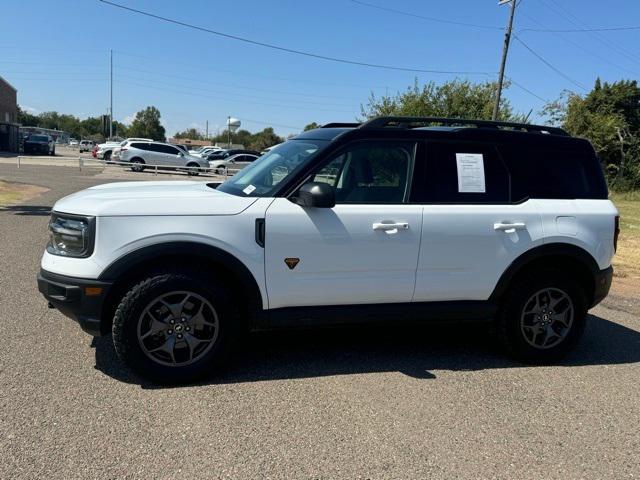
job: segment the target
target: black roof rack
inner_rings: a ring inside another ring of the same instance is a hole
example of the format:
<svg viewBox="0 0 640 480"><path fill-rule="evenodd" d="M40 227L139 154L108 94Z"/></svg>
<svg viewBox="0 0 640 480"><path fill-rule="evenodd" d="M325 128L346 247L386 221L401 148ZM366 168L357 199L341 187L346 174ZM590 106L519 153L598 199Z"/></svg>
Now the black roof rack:
<svg viewBox="0 0 640 480"><path fill-rule="evenodd" d="M358 123L336 122L332 122L321 126L320 128L356 128L360 126L362 124Z"/></svg>
<svg viewBox="0 0 640 480"><path fill-rule="evenodd" d="M432 124L434 123L446 126L473 126L478 128L507 129L520 130L528 132L532 132L568 136L569 134L561 128L555 127L509 122L449 118L433 117L414 117L392 116L385 116L372 119L359 125L360 129L372 129L389 127L402 128L414 128L411 124Z"/></svg>

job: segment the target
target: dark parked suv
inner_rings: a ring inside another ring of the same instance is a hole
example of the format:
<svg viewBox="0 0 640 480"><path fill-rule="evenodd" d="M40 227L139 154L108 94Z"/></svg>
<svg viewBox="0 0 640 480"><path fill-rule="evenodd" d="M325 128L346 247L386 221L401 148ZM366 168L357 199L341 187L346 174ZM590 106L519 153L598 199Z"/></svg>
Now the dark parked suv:
<svg viewBox="0 0 640 480"><path fill-rule="evenodd" d="M55 155L55 143L52 138L48 135L38 134L32 134L27 137L24 142L24 146L23 150L25 154L40 154Z"/></svg>

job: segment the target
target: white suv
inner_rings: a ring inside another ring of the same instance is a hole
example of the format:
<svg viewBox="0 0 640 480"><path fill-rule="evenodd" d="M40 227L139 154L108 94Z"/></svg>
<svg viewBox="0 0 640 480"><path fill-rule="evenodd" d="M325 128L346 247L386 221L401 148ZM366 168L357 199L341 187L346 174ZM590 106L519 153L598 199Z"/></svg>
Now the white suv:
<svg viewBox="0 0 640 480"><path fill-rule="evenodd" d="M384 320L390 325L406 321L459 320L493 321L502 343L512 355L527 362L553 362L575 344L584 328L587 310L607 296L612 278L611 263L618 235L618 211L610 201L600 164L588 141L570 137L563 130L549 127L467 120L385 117L358 124L332 124L305 133L275 148L220 186L190 181L116 183L89 188L56 202L50 222L51 239L42 258L39 288L49 302L94 336L111 332L116 352L124 363L158 382L190 381L219 364L233 339L247 329Z"/></svg>
<svg viewBox="0 0 640 480"><path fill-rule="evenodd" d="M145 142L133 141L120 148L119 157L119 161L123 162L127 162L131 164L131 170L139 172L144 170L147 165L154 166L161 169L184 169L191 175L198 175L201 171L205 172L209 170L209 166L208 161L198 157L194 157L185 153L184 149L169 144L158 142Z"/></svg>

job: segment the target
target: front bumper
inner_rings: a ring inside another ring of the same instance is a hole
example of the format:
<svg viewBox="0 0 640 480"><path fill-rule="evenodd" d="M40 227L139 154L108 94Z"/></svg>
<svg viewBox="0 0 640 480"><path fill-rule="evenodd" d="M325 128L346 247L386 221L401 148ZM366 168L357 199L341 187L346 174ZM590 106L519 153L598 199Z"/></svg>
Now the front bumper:
<svg viewBox="0 0 640 480"><path fill-rule="evenodd" d="M94 336L100 336L106 334L108 328L102 320L102 314L104 303L112 284L107 282L65 276L52 273L42 269L37 276L38 288L50 305L57 309L66 316L77 322L84 331Z"/></svg>
<svg viewBox="0 0 640 480"><path fill-rule="evenodd" d="M608 294L612 283L613 271L612 265L606 269L602 270L595 275L595 286L593 300L591 307L593 307L602 301Z"/></svg>

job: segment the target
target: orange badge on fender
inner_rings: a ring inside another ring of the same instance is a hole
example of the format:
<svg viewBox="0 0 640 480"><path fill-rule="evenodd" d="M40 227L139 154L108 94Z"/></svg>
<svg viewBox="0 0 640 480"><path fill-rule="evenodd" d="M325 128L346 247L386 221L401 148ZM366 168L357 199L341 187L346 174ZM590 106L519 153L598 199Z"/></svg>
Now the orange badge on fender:
<svg viewBox="0 0 640 480"><path fill-rule="evenodd" d="M285 258L284 261L290 270L294 269L300 261L300 259L298 258Z"/></svg>

